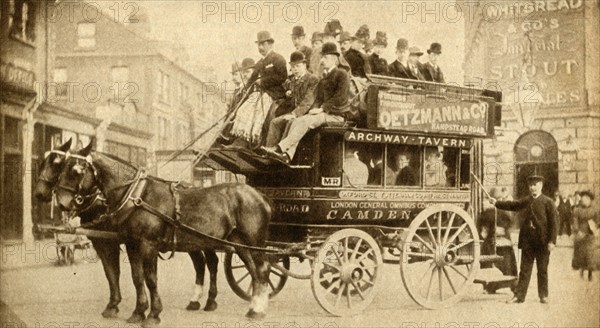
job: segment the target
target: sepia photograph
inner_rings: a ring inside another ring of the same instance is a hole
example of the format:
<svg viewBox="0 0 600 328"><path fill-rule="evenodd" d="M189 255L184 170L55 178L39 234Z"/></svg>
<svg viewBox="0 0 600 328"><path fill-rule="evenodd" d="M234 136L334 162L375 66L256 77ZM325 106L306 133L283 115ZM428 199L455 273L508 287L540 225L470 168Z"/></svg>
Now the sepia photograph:
<svg viewBox="0 0 600 328"><path fill-rule="evenodd" d="M600 0L299 0L295 1L111 0L0 0L0 328L132 328L136 327L275 328L401 327L406 328L511 328L600 327Z"/></svg>

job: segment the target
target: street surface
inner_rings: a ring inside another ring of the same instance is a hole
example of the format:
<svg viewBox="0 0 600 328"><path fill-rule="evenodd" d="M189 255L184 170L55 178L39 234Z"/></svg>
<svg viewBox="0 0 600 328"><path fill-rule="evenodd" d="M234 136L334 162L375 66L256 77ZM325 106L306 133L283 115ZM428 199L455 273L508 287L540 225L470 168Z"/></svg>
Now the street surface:
<svg viewBox="0 0 600 328"><path fill-rule="evenodd" d="M426 310L415 304L404 290L398 265L386 264L378 294L369 308L362 314L349 318L338 318L330 316L318 305L311 292L310 282L290 279L280 294L270 302L267 319L260 321L247 321L244 316L249 305L236 296L227 285L220 263L217 301L220 307L214 312L190 312L185 310L194 282L192 264L187 254L179 253L170 261L159 261L159 290L164 308L161 327L376 327L600 327L600 286L597 272L592 282L580 278L579 273L570 269L572 248L563 246L556 248L551 257L549 270L550 284L550 305L540 304L537 295L537 285L534 271L526 303L509 305L503 302L512 296L509 289L502 289L495 295L485 294L480 285L474 285L468 296L450 309L438 310ZM130 268L122 252L121 285L123 298L118 319L103 319L100 314L108 300L108 288L101 264L96 262L93 250L76 250L76 263L71 266L56 265L52 239L36 243L36 250L27 252L17 247L3 245L0 278L1 328L27 327L135 327L125 322L135 306L134 288L131 281ZM292 269L308 272L308 264L292 263ZM201 302L205 302L207 289Z"/></svg>

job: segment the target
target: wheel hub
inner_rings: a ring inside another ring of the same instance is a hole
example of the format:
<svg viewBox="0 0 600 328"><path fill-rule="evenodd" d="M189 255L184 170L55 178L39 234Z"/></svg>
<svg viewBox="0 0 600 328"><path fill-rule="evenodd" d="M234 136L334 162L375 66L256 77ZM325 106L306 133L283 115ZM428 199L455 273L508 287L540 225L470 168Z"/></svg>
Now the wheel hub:
<svg viewBox="0 0 600 328"><path fill-rule="evenodd" d="M341 272L341 278L342 282L347 283L356 282L361 280L364 274L364 272L362 268L357 264L353 263L350 263L342 265Z"/></svg>
<svg viewBox="0 0 600 328"><path fill-rule="evenodd" d="M437 249L435 253L434 260L436 262L437 266L445 266L454 263L458 259L456 251L450 249L451 244L450 246L445 247Z"/></svg>

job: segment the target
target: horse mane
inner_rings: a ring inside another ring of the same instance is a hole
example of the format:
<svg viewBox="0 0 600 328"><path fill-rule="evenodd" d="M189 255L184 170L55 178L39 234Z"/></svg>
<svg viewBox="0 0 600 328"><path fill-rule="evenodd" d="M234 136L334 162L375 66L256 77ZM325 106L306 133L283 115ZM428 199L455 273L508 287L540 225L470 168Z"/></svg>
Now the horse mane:
<svg viewBox="0 0 600 328"><path fill-rule="evenodd" d="M134 165L115 155L109 154L110 153L100 152L96 151L97 154L100 154L108 158L126 166L134 170L138 170L139 168Z"/></svg>

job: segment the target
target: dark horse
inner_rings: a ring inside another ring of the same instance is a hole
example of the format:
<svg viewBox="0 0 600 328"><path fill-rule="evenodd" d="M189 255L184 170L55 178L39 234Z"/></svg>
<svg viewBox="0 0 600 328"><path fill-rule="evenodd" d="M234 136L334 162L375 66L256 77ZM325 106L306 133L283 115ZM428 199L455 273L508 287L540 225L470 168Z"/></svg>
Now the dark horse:
<svg viewBox="0 0 600 328"><path fill-rule="evenodd" d="M76 200L94 194L97 188L105 195L112 222L118 226L117 231L125 242L132 270L132 275L137 294L136 307L129 321L143 321L144 325L152 325L160 322L159 316L162 306L157 287L157 255L164 247L167 236L174 234L177 250L207 249L224 248L223 244L215 239L236 243L233 247L245 264L252 278L253 294L247 316L251 318L263 318L268 305L268 282L269 264L263 253L255 249L264 247L271 215L271 208L266 198L253 188L244 184L223 184L208 188L177 189L172 182L153 177L146 177L138 170L129 164L106 154L91 152L91 144L74 154L69 156L60 175L56 193L59 205L64 210L76 209ZM145 319L145 312L149 306L144 283L150 292L151 301L149 314ZM199 232L203 235L202 239L193 235Z"/></svg>
<svg viewBox="0 0 600 328"><path fill-rule="evenodd" d="M110 299L105 309L102 313L103 317L110 318L116 317L119 311L118 306L121 300L121 296L119 283L120 269L119 253L120 249L118 240L95 238L89 237L101 261L110 288ZM195 288L187 308L189 310L198 310L200 306L199 300L202 296L205 274L205 265L210 270L210 287L207 302L204 308L205 311L213 311L218 307L215 300L217 293L217 282L218 257L214 251L208 250L206 251L189 251L196 273ZM39 175L34 191L34 195L39 201L50 202L52 198L52 194L66 161L67 153L71 145L71 138L65 144L47 153L41 166ZM77 207L82 224L92 222L107 211L106 203L102 198L93 196L86 199ZM112 231L117 229L106 222L93 227L92 229Z"/></svg>

